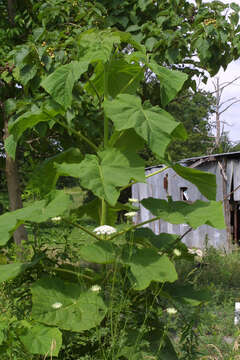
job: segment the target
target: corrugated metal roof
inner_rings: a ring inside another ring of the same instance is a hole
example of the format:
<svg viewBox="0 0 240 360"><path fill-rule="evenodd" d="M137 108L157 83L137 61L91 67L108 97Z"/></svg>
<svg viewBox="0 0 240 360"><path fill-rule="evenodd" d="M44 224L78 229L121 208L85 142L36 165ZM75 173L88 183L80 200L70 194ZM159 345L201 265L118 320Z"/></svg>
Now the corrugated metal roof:
<svg viewBox="0 0 240 360"><path fill-rule="evenodd" d="M235 152L224 153L216 154L212 154L196 157L189 158L183 159L179 161L180 163L183 162L194 161L206 158L217 157L225 157L223 156L232 157L237 157L239 156L240 158L240 151Z"/></svg>
<svg viewBox="0 0 240 360"><path fill-rule="evenodd" d="M181 164L186 163L190 163L203 159L208 159L209 157L209 161L214 161L216 157L234 157L232 158L239 157L240 159L240 151L236 151L238 152L233 152L216 154L212 154L196 157L189 158L183 159L177 162ZM151 166L146 168L146 170L156 168L160 168L166 166L162 164L157 165Z"/></svg>

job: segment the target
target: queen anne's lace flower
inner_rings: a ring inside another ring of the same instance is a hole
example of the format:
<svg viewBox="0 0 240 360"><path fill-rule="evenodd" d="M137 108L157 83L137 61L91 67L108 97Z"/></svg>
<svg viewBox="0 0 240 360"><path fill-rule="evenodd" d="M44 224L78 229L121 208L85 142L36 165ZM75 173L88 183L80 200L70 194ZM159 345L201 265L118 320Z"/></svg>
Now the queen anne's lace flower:
<svg viewBox="0 0 240 360"><path fill-rule="evenodd" d="M137 212L133 211L132 212L128 212L123 215L126 217L133 217L137 215Z"/></svg>
<svg viewBox="0 0 240 360"><path fill-rule="evenodd" d="M173 315L177 313L177 309L173 308L169 307L171 308L167 308L166 310L168 314Z"/></svg>
<svg viewBox="0 0 240 360"><path fill-rule="evenodd" d="M101 289L102 288L98 285L94 285L91 287L91 291L95 292L99 292Z"/></svg>
<svg viewBox="0 0 240 360"><path fill-rule="evenodd" d="M104 225L100 226L94 229L93 232L94 232L98 235L110 235L114 233L116 233L117 230L115 228L108 225Z"/></svg>
<svg viewBox="0 0 240 360"><path fill-rule="evenodd" d="M198 249L197 249L195 253L196 253L197 256L201 258L202 256L203 258L203 254L202 250Z"/></svg>
<svg viewBox="0 0 240 360"><path fill-rule="evenodd" d="M51 305L53 307L51 308L57 309L61 308L63 304L59 302L57 302Z"/></svg>
<svg viewBox="0 0 240 360"><path fill-rule="evenodd" d="M181 251L177 249L174 249L173 251L174 255L179 256L181 256Z"/></svg>
<svg viewBox="0 0 240 360"><path fill-rule="evenodd" d="M195 255L195 249L189 248L188 249L188 253L194 255Z"/></svg>
<svg viewBox="0 0 240 360"><path fill-rule="evenodd" d="M128 201L132 203L137 203L140 201L137 199L133 198L129 198Z"/></svg>
<svg viewBox="0 0 240 360"><path fill-rule="evenodd" d="M50 219L53 221L60 221L61 219L61 217L59 216L58 217L54 217Z"/></svg>
<svg viewBox="0 0 240 360"><path fill-rule="evenodd" d="M188 248L188 253L190 253L190 254L198 256L200 258L204 257L203 256L203 253L201 249L198 249Z"/></svg>

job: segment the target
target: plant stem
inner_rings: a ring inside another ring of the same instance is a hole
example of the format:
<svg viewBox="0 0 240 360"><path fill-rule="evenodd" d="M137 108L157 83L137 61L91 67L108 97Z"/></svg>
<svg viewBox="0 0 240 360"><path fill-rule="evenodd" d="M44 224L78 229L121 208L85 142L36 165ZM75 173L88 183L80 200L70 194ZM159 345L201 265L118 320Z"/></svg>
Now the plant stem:
<svg viewBox="0 0 240 360"><path fill-rule="evenodd" d="M164 171L170 167L171 166L167 166L150 174L145 177L146 179L158 174ZM120 191L122 191L128 188L137 183L138 183L138 181L134 181L129 184L121 188L120 187Z"/></svg>
<svg viewBox="0 0 240 360"><path fill-rule="evenodd" d="M61 219L65 222L69 224L79 228L88 234L92 236L98 240L101 240L101 238L93 232L82 226L78 224L73 223L70 221L65 219Z"/></svg>
<svg viewBox="0 0 240 360"><path fill-rule="evenodd" d="M76 130L70 127L61 121L57 119L55 121L60 125L71 132L82 140L86 142L94 151L94 152L98 152L98 147L90 140L82 134L81 133L80 131L76 131Z"/></svg>
<svg viewBox="0 0 240 360"><path fill-rule="evenodd" d="M101 219L101 225L106 225L107 219L107 204L103 198L102 200L102 204Z"/></svg>
<svg viewBox="0 0 240 360"><path fill-rule="evenodd" d="M92 280L92 278L91 277L84 274L73 271L66 269L64 269L52 267L45 266L46 271L47 270L51 270L55 271L68 273L71 274L78 276L80 276L86 278L90 280Z"/></svg>
<svg viewBox="0 0 240 360"><path fill-rule="evenodd" d="M118 236L135 229L136 228L137 228L144 225L160 219L161 217L159 216L154 218L153 218L145 221L141 223L134 225L125 230L122 231L115 234L111 237L108 239L111 240Z"/></svg>
<svg viewBox="0 0 240 360"><path fill-rule="evenodd" d="M109 122L107 117L105 113L104 114L104 148L105 150L108 146L109 130ZM104 100L107 99L108 93L108 64L104 64ZM103 198L102 200L101 219L101 225L106 225L107 217L107 204L105 200Z"/></svg>

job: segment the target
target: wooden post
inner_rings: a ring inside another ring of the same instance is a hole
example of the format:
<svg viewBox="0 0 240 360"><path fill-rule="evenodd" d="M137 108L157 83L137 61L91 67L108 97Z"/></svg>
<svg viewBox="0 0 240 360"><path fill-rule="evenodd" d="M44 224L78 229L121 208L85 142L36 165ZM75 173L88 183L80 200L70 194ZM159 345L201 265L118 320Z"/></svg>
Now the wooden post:
<svg viewBox="0 0 240 360"><path fill-rule="evenodd" d="M231 227L231 223L230 218L231 220L230 214L231 216L230 207L230 206L227 194L227 177L226 173L227 165L227 160L228 159L224 158L221 164L221 168L220 166L223 184L223 196L224 214L226 227L227 237L227 241L228 249L226 249L230 252L232 252L232 242Z"/></svg>

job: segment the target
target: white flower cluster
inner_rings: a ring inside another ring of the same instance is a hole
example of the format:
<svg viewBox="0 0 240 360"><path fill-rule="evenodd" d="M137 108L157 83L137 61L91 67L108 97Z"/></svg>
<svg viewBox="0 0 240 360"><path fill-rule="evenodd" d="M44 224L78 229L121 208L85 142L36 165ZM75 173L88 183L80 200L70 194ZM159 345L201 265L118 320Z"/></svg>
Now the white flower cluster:
<svg viewBox="0 0 240 360"><path fill-rule="evenodd" d="M63 304L59 302L55 302L57 303L52 304L52 308L57 309L61 308Z"/></svg>
<svg viewBox="0 0 240 360"><path fill-rule="evenodd" d="M174 255L179 257L180 255L181 257L181 251L177 249L174 249L173 251Z"/></svg>
<svg viewBox="0 0 240 360"><path fill-rule="evenodd" d="M137 212L133 211L132 212L128 212L124 214L125 217L129 217L129 218L133 217L137 215Z"/></svg>
<svg viewBox="0 0 240 360"><path fill-rule="evenodd" d="M190 253L190 254L198 256L200 258L204 257L203 256L203 254L202 250L198 249L190 248L188 248L188 253Z"/></svg>
<svg viewBox="0 0 240 360"><path fill-rule="evenodd" d="M50 219L53 221L60 221L61 219L61 217L59 216L58 217L54 217Z"/></svg>
<svg viewBox="0 0 240 360"><path fill-rule="evenodd" d="M129 198L128 201L132 203L137 203L140 201L137 199L133 198Z"/></svg>
<svg viewBox="0 0 240 360"><path fill-rule="evenodd" d="M166 310L169 315L173 315L177 313L177 309L176 309L172 307L173 308L169 307L171 308L167 308Z"/></svg>
<svg viewBox="0 0 240 360"><path fill-rule="evenodd" d="M98 285L94 285L91 287L91 291L95 292L99 292L101 289L102 288Z"/></svg>
<svg viewBox="0 0 240 360"><path fill-rule="evenodd" d="M108 225L104 225L100 226L94 229L93 232L94 232L98 235L110 235L114 233L116 233L117 230L115 228Z"/></svg>

